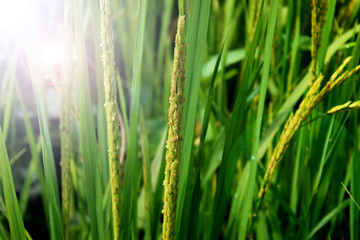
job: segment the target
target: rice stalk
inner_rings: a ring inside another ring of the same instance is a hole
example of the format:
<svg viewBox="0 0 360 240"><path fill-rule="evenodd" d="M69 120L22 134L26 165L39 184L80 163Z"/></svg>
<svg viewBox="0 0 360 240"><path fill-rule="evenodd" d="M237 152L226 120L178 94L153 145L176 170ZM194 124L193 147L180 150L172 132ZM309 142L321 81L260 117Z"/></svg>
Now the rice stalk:
<svg viewBox="0 0 360 240"><path fill-rule="evenodd" d="M65 54L63 56L61 70L61 84L60 88L61 100L62 101L60 111L60 126L61 148L61 168L62 190L62 219L65 239L69 239L69 227L71 196L72 187L70 169L70 164L72 156L72 143L71 114L72 108L71 85L70 69L71 69L70 61L71 51L71 36L69 33L73 25L73 21L72 0L64 0L64 22L63 29L64 33L63 38L64 50Z"/></svg>
<svg viewBox="0 0 360 240"><path fill-rule="evenodd" d="M345 71L342 75L341 73L352 57L348 57L332 76L319 93L317 93L320 88L322 82L324 77L321 73L316 81L312 85L309 90L305 98L304 98L295 114L291 114L287 121L280 137L280 140L273 153L271 158L271 162L269 163L258 195L261 200L268 189L270 187L271 181L277 168L297 130L306 119L312 110L319 103L323 100L325 96L332 92L335 88L356 73L360 71L360 65L356 67L350 71Z"/></svg>
<svg viewBox="0 0 360 240"><path fill-rule="evenodd" d="M253 38L255 32L255 28L256 26L259 13L260 9L261 2L260 0L256 0L254 1L250 1L250 17L248 27L248 39L251 41Z"/></svg>
<svg viewBox="0 0 360 240"><path fill-rule="evenodd" d="M341 183L343 187L346 191L348 195L349 195L351 199L357 207L360 211L360 206L359 205L355 200L351 193L350 192L346 187L342 181Z"/></svg>
<svg viewBox="0 0 360 240"><path fill-rule="evenodd" d="M171 87L171 93L169 101L170 103L168 121L169 130L168 131L168 137L166 145L167 150L166 155L166 164L164 184L165 191L164 192L164 205L163 212L164 216L163 231L163 239L175 239L176 204L178 191L179 168L179 164L181 157L182 127L183 106L185 101L184 96L185 70L186 47L184 30L185 26L185 16L180 15L178 19L177 33L175 41L174 58Z"/></svg>
<svg viewBox="0 0 360 240"><path fill-rule="evenodd" d="M314 82L317 76L317 65L318 51L320 47L321 43L321 38L322 30L323 26L324 28L326 15L328 8L328 0L312 0L312 16L311 21L312 19L311 32L312 36L311 43L311 54L312 58L310 70L311 74L311 82Z"/></svg>
<svg viewBox="0 0 360 240"><path fill-rule="evenodd" d="M104 75L105 101L107 123L108 141L109 151L110 175L112 199L113 229L114 227L114 239L119 239L120 225L120 208L121 186L121 175L120 152L119 122L118 119L118 107L116 97L116 84L115 71L114 54L113 31L111 23L111 12L109 0L100 0L101 28L101 44L103 51L102 59L103 63Z"/></svg>

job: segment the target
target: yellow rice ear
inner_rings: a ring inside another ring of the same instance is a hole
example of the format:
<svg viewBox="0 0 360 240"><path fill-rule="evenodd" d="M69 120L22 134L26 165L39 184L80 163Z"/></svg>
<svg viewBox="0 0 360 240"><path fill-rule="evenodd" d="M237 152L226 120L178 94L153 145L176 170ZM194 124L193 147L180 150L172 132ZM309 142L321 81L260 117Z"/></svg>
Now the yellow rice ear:
<svg viewBox="0 0 360 240"><path fill-rule="evenodd" d="M339 112L355 110L360 110L360 101L354 101L356 102L349 101L344 104L336 106L327 111L327 114L333 114Z"/></svg>
<svg viewBox="0 0 360 240"><path fill-rule="evenodd" d="M277 145L272 154L271 161L268 165L260 190L258 195L259 199L263 198L270 185L275 172L289 145L292 139L299 128L309 115L310 113L316 106L319 103L323 100L325 96L332 92L335 88L348 79L353 75L360 71L360 65L349 71L342 72L353 57L347 57L344 61L340 66L334 73L324 87L318 92L324 77L321 73L318 77L312 84L305 97L302 101L299 107L295 113L291 115L285 125L280 137L280 140ZM354 110L360 108L360 100L352 105ZM337 108L338 111L346 108ZM350 103L347 107L351 107Z"/></svg>

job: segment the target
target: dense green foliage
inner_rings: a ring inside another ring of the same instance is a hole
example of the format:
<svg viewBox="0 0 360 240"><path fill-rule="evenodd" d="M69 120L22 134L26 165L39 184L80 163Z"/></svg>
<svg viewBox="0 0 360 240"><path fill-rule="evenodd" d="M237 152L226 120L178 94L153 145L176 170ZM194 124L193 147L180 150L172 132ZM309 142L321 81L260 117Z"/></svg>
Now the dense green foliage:
<svg viewBox="0 0 360 240"><path fill-rule="evenodd" d="M360 154L359 75L355 71L360 63L360 2L355 0L342 1L336 0L248 0L136 0L101 1L95 0L66 0L64 13L64 1L59 1L47 10L55 15L49 28L59 25L65 37L58 34L51 37L66 41L67 55L55 64L42 65L41 48L36 48L30 35L24 44L15 44L7 51L0 45L0 239L161 239L163 235L164 184L179 184L169 192L169 236L179 239L360 239ZM168 120L179 121L170 128L172 138L179 137L172 146L176 169L165 179ZM171 98L171 75L186 81L179 88L185 100L182 107L183 99ZM178 15L185 16L185 26L181 25L181 50L174 52ZM330 79L346 59L347 64L338 78ZM348 76L347 80L336 88L330 84ZM289 130L285 123L287 119L296 126ZM278 151L281 159L269 165ZM263 179L268 189L259 193ZM67 176L66 184L61 185L61 176ZM172 73L174 58L178 72ZM66 156L60 155L61 146L65 152ZM49 27L40 24L37 30ZM74 51L74 60L68 55ZM64 202L61 195L68 194ZM68 172L60 173L61 167Z"/></svg>

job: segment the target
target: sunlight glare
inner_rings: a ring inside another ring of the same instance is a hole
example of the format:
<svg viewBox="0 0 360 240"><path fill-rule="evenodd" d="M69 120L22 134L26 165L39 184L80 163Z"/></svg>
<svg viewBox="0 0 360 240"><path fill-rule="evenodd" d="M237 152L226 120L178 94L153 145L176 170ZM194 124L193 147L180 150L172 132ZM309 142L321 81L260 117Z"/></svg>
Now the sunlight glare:
<svg viewBox="0 0 360 240"><path fill-rule="evenodd" d="M2 38L6 38L10 39L15 38L22 34L22 32L32 25L36 18L36 14L30 4L30 0L0 0L0 31Z"/></svg>
<svg viewBox="0 0 360 240"><path fill-rule="evenodd" d="M52 45L48 44L50 45L45 46L42 48L41 49L41 61L43 65L48 67L56 65L60 63L62 56L61 46L53 44Z"/></svg>

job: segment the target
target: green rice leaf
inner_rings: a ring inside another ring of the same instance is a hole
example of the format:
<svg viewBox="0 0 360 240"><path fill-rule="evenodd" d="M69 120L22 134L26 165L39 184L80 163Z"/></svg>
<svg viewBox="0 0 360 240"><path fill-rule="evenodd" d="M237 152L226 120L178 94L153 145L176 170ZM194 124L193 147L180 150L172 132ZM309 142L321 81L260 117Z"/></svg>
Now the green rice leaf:
<svg viewBox="0 0 360 240"><path fill-rule="evenodd" d="M74 18L76 38L76 47L78 59L77 70L80 89L80 119L81 151L83 158L83 164L85 177L86 195L90 220L90 226L91 234L93 239L104 239L104 215L102 205L102 190L100 172L101 165L98 161L97 143L96 138L96 133L89 86L89 79L87 63L87 56L85 46L85 41L82 20L83 19L79 1L74 1Z"/></svg>
<svg viewBox="0 0 360 240"><path fill-rule="evenodd" d="M41 137L40 138L42 147L43 159L47 199L48 203L50 226L50 233L51 239L63 239L63 234L61 216L59 194L58 184L54 158L46 113L44 99L44 93L42 87L40 84L41 79L40 69L37 63L36 55L33 51L33 49L27 49L26 53L29 66L30 74L34 91L37 112L40 130Z"/></svg>
<svg viewBox="0 0 360 240"><path fill-rule="evenodd" d="M253 196L254 194L256 181L257 165L259 160L257 156L260 143L260 139L262 122L264 111L265 100L268 83L269 79L271 58L273 43L275 29L275 25L277 16L278 0L270 2L270 13L265 43L265 50L263 71L261 81L260 97L258 105L258 109L256 119L255 134L254 138L255 140L252 151L250 162L250 173L248 181L247 192L243 207L243 210L241 215L239 239L245 239L246 233L245 229L247 229L248 217L252 207Z"/></svg>
<svg viewBox="0 0 360 240"><path fill-rule="evenodd" d="M182 153L180 167L179 185L177 205L176 218L176 236L179 236L182 226L182 217L184 205L191 201L190 190L191 190L190 185L192 177L192 170L194 162L192 156L192 151L196 116L196 112L198 100L198 95L200 84L200 80L204 56L206 39L208 27L208 22L210 10L210 0L205 0L201 1L191 1L191 12L187 21L188 23L186 27L188 34L187 40L188 48L186 60L186 65L185 98L184 111L183 140Z"/></svg>
<svg viewBox="0 0 360 240"><path fill-rule="evenodd" d="M25 240L26 238L24 225L20 209L16 195L12 174L9 159L8 157L3 134L0 127L0 169L2 181L3 188L5 197L5 202L10 229L11 239Z"/></svg>
<svg viewBox="0 0 360 240"><path fill-rule="evenodd" d="M349 205L350 201L350 199L344 201L340 204L334 209L322 218L318 223L310 232L306 239L310 239L324 226L337 215L341 212L342 212L344 208L345 208Z"/></svg>
<svg viewBox="0 0 360 240"><path fill-rule="evenodd" d="M135 48L135 54L133 67L132 84L131 95L132 95L130 111L130 135L128 135L127 156L124 175L121 208L120 229L120 239L129 239L131 235L136 238L136 214L138 182L138 168L139 164L138 151L138 128L140 105L141 72L142 66L143 53L146 18L148 0L141 0L138 19L138 24Z"/></svg>
<svg viewBox="0 0 360 240"><path fill-rule="evenodd" d="M254 66L255 51L260 41L260 37L263 30L265 19L263 14L258 20L253 40L247 53L243 80L236 98L234 108L230 118L226 126L226 136L225 143L218 175L214 204L212 211L209 236L213 239L217 239L220 234L220 227L223 223L226 212L226 209L230 199L230 192L235 171L235 167L239 151L239 149L235 149L236 153L232 152L233 146L235 144L241 133L245 119L246 99L248 95L248 90Z"/></svg>

